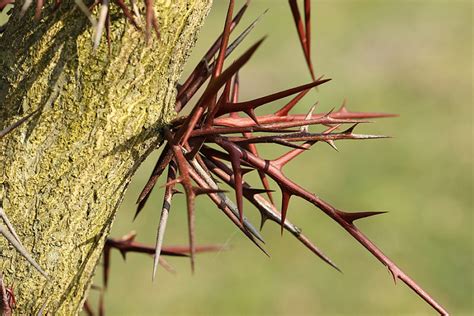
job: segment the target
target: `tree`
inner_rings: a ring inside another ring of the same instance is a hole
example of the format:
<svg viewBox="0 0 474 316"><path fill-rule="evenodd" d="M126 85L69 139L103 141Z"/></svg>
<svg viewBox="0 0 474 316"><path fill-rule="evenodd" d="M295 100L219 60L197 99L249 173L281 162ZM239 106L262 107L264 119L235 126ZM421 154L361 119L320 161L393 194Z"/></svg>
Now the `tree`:
<svg viewBox="0 0 474 316"><path fill-rule="evenodd" d="M174 117L173 102L176 92L175 86L187 57L210 6L210 1L192 0L154 7L159 12L161 40L147 40L121 18L111 18L111 37L114 44L108 53L108 45L101 45L94 51L91 39L93 31L86 16L71 2L65 2L55 11L50 4L43 9L41 22L35 21L31 9L21 18L20 8L16 6L0 42L0 90L2 127L6 127L20 117L35 111L28 124L2 140L1 161L2 204L26 248L48 275L49 281L43 277L3 240L1 269L8 284L16 284L18 312L28 314L39 311L44 305L47 310L67 314L76 313L80 308L117 209L130 178L140 163L162 140L156 131ZM111 16L119 14L116 6L110 6Z"/></svg>
<svg viewBox="0 0 474 316"><path fill-rule="evenodd" d="M342 124L361 123L360 119L384 116L378 113L354 113L342 108L333 114L298 116L286 125L278 124L276 117L287 117L288 111L308 90L328 80L313 78L313 82L249 102L238 102L235 92L237 71L251 56L260 43L253 46L224 71L222 67L232 22L230 9L220 47L209 85L192 113L183 120L174 120L175 112L181 110L180 100L188 100L189 87L180 89L183 98L178 97L178 106L174 108L175 88L182 66L211 3L204 1L188 1L154 6L160 19L160 41L150 40L150 29L156 25L152 14L145 14L147 38L138 37L132 24L121 18L113 18L127 11L104 2L99 10L99 23L93 35L87 17L72 4L63 4L57 8L45 8L41 25L36 25L31 10L21 19L21 9L17 7L1 40L1 110L2 124L7 127L25 115L30 120L3 141L2 203L21 239L50 279L38 282L34 268L14 248L3 252L2 268L8 282L18 284L20 312L30 313L41 309L68 314L79 310L116 210L127 184L140 162L166 138L167 144L153 175L139 202L145 201L158 176L169 167L168 198L172 196L173 186L179 182L183 185L188 201L191 260L196 252L193 237L193 200L197 194L207 194L218 204L222 204L221 192L205 176L207 168L233 186L236 192L236 214L227 213L249 238L258 245L258 234L244 220L242 202L244 196L258 207L264 219L273 219L301 240L303 236L285 220L289 199L294 195L302 197L321 209L368 249L373 255L389 268L395 278L400 278L440 312L445 311L366 238L352 222L379 213L375 212L348 213L337 209L293 183L281 171L281 167L295 156L319 141L333 145L335 140L377 138L371 135L360 135L353 133L355 125L337 133L333 132ZM252 144L270 142L294 148L288 154L268 165L257 154ZM283 193L281 214L273 207L266 207L258 194L269 193L264 179L269 176L278 183ZM255 116L254 109L269 102L296 93L295 101L269 118ZM243 165L259 171L265 190L256 191L242 184ZM312 72L308 42L294 1L290 1L309 68ZM101 27L107 19L112 23L106 32L113 45L97 45ZM317 134L309 133L307 127L311 124L331 125L327 131ZM250 118L224 117L217 123L218 117L236 111L246 113ZM279 133L265 138L250 135L260 129ZM334 267L332 262L313 245L303 240L322 259ZM216 151L203 145L209 142L219 145L225 152ZM244 138L221 136L231 132L245 132ZM195 165L198 152L206 156L201 166ZM279 135L294 127L302 127L298 133ZM218 101L217 92L225 85L224 92ZM231 162L229 166L219 164L222 160ZM191 178L199 185L200 189L193 187ZM146 12L152 12L147 1ZM227 203L223 210L233 208ZM228 127L224 131L216 126Z"/></svg>

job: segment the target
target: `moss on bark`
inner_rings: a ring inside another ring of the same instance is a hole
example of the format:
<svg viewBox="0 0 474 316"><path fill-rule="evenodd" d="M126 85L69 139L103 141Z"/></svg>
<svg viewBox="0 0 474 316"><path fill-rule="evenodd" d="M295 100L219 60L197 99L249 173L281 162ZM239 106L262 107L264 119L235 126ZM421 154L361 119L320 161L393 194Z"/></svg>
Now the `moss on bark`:
<svg viewBox="0 0 474 316"><path fill-rule="evenodd" d="M80 310L118 206L132 175L142 161L160 141L159 130L174 117L175 86L187 57L210 6L211 0L194 0L166 1L154 1L162 38L146 45L144 36L123 20L117 11L112 10L112 44L110 54L105 43L95 53L92 48L92 30L83 14L67 1L54 14L47 8L40 22L34 22L31 12L21 19L17 7L4 34L0 39L0 130L24 115L40 109L30 120L0 142L0 202L25 246L51 279L47 281L14 250L4 239L0 237L0 269L7 284L14 284L19 314L34 314L44 306L45 311L66 315L75 314Z"/></svg>

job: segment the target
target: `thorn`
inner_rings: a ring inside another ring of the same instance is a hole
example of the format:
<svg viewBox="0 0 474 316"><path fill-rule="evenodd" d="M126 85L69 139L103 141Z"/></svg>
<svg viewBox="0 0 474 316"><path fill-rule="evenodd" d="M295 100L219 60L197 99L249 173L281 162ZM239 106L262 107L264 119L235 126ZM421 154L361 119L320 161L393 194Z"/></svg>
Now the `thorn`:
<svg viewBox="0 0 474 316"><path fill-rule="evenodd" d="M305 120L310 120L312 116L315 109L315 106L312 106L305 118ZM304 125L300 127L300 132L304 133L308 133L309 131L309 125Z"/></svg>
<svg viewBox="0 0 474 316"><path fill-rule="evenodd" d="M288 115L289 111L294 108L294 106L311 90L309 89L302 91L283 107L274 114L277 116L284 116Z"/></svg>
<svg viewBox="0 0 474 316"><path fill-rule="evenodd" d="M23 246L9 231L4 229L4 228L1 224L0 227L0 235L3 235L7 240L18 252L21 255L41 274L48 280L49 280L49 278L45 271L44 271Z"/></svg>
<svg viewBox="0 0 474 316"><path fill-rule="evenodd" d="M138 30L141 30L140 26L137 24L134 18L132 13L124 2L124 0L115 0L115 2L120 8L126 17L129 22Z"/></svg>
<svg viewBox="0 0 474 316"><path fill-rule="evenodd" d="M283 235L284 227L284 225L288 209L289 203L291 196L291 194L283 188L281 188L282 192L282 198L281 217L281 235Z"/></svg>
<svg viewBox="0 0 474 316"><path fill-rule="evenodd" d="M242 176L243 175L245 175L255 170L256 169L251 168L247 168L241 167Z"/></svg>
<svg viewBox="0 0 474 316"><path fill-rule="evenodd" d="M172 191L172 195L179 194L183 194L183 192L178 190L178 189L173 188Z"/></svg>
<svg viewBox="0 0 474 316"><path fill-rule="evenodd" d="M356 123L354 124L350 127L341 133L343 134L347 134L351 135L353 132L353 131L355 128L359 123Z"/></svg>
<svg viewBox="0 0 474 316"><path fill-rule="evenodd" d="M312 78L314 79L315 77L311 60L309 44L309 35L305 34L309 31L310 20L309 3L305 1L305 18L307 18L306 23L308 29L305 31L299 10L298 5L296 0L289 0L289 2L294 21L297 31L302 48L306 61L309 70Z"/></svg>
<svg viewBox="0 0 474 316"><path fill-rule="evenodd" d="M329 134L338 129L342 124L336 124L338 125L331 126L326 130L322 133L325 134Z"/></svg>
<svg viewBox="0 0 474 316"><path fill-rule="evenodd" d="M274 190L262 189L247 187L245 187L243 188L245 192L251 195L264 194L262 193L274 192Z"/></svg>
<svg viewBox="0 0 474 316"><path fill-rule="evenodd" d="M89 9L82 0L75 0L75 3L80 10L85 14L94 29L97 27L97 22L93 15L92 14ZM24 3L26 4L27 1L31 1L30 2L33 0L28 0Z"/></svg>
<svg viewBox="0 0 474 316"><path fill-rule="evenodd" d="M226 190L218 189L207 188L197 187L193 187L194 192L196 196L207 194L218 193L223 193L227 192Z"/></svg>
<svg viewBox="0 0 474 316"><path fill-rule="evenodd" d="M109 0L102 0L102 2L100 8L99 17L98 22L95 28L94 36L94 40L93 47L94 51L97 50L98 46L99 46L103 31L104 30L107 17L109 8Z"/></svg>
<svg viewBox="0 0 474 316"><path fill-rule="evenodd" d="M26 12L31 5L33 1L34 0L25 0L22 7L21 6L20 17L23 17Z"/></svg>
<svg viewBox="0 0 474 316"><path fill-rule="evenodd" d="M7 135L8 134L16 128L22 124L39 111L39 109L37 109L24 117L20 119L11 125L7 127L0 131L0 139Z"/></svg>
<svg viewBox="0 0 474 316"><path fill-rule="evenodd" d="M272 142L288 147L296 149L305 150L303 151L307 150L307 148L296 144L294 144L290 142L280 138L274 138Z"/></svg>
<svg viewBox="0 0 474 316"><path fill-rule="evenodd" d="M37 316L42 316L44 312L47 316L48 315L48 311L46 310L45 312L46 302L47 304L46 300L42 305L39 311L38 310Z"/></svg>
<svg viewBox="0 0 474 316"><path fill-rule="evenodd" d="M172 144L171 147L176 160L179 172L182 178L182 184L184 188L186 195L187 208L188 228L188 232L190 248L190 254L191 270L193 274L195 270L195 250L196 252L195 243L195 194L193 190L189 173L190 168L185 157L181 148L177 145ZM168 128L165 128L165 137L171 140L171 134Z"/></svg>
<svg viewBox="0 0 474 316"><path fill-rule="evenodd" d="M41 17L41 14L44 3L44 0L36 0L35 17L34 17L36 21L39 21Z"/></svg>
<svg viewBox="0 0 474 316"><path fill-rule="evenodd" d="M307 53L309 57L310 61L308 65L310 73L313 79L315 77L313 67L313 65L311 61L311 2L310 0L306 0L304 1L305 21L305 32L307 48Z"/></svg>
<svg viewBox="0 0 474 316"><path fill-rule="evenodd" d="M260 125L258 121L258 119L256 115L254 110L252 109L247 109L249 110L244 110L244 114L245 113L255 122L257 126Z"/></svg>
<svg viewBox="0 0 474 316"><path fill-rule="evenodd" d="M211 73L209 62L219 49L223 35L221 34L209 49L195 68L191 74L186 80L176 98L177 101L175 106L176 112L180 112L182 109L207 79ZM252 27L248 27L244 32L240 34L236 40L226 49L226 57L240 44L250 31ZM247 8L248 4L244 4L234 18L231 25L231 30L232 32L239 23Z"/></svg>
<svg viewBox="0 0 474 316"><path fill-rule="evenodd" d="M348 113L348 111L346 107L347 100L345 97L341 105L342 106L338 109L337 113Z"/></svg>
<svg viewBox="0 0 474 316"><path fill-rule="evenodd" d="M299 234L294 236L305 245L309 250L315 254L322 260L336 270L341 273L342 273L341 269L328 257L319 249L309 240L303 234L299 233Z"/></svg>
<svg viewBox="0 0 474 316"><path fill-rule="evenodd" d="M232 96L231 101L234 103L238 102L239 96L240 81L239 80L239 72L237 71L234 76L234 80L233 80L231 96ZM232 112L229 114L238 114L233 112Z"/></svg>
<svg viewBox="0 0 474 316"><path fill-rule="evenodd" d="M241 171L240 160L240 151L232 147L229 147L230 151L229 152L232 166L234 174L234 182L236 197L237 206L239 213L239 217L242 225L243 223L243 184L242 186L243 176Z"/></svg>
<svg viewBox="0 0 474 316"><path fill-rule="evenodd" d="M103 316L105 315L105 311L104 296L104 291L101 291L99 295L99 310L98 312L99 316Z"/></svg>
<svg viewBox="0 0 474 316"><path fill-rule="evenodd" d="M0 217L3 221L7 227L7 228L12 235L21 246L21 242L20 239L17 234L13 226L9 220L5 212L1 206L0 207Z"/></svg>
<svg viewBox="0 0 474 316"><path fill-rule="evenodd" d="M353 224L353 222L359 219L365 218L381 214L387 213L387 211L381 211L361 212L356 212L352 213L348 212L338 211L337 213L347 222Z"/></svg>
<svg viewBox="0 0 474 316"><path fill-rule="evenodd" d="M330 115L334 112L335 108L333 108L325 114L324 115L323 117L330 118Z"/></svg>
<svg viewBox="0 0 474 316"><path fill-rule="evenodd" d="M229 38L231 30L232 19L232 15L234 6L234 0L230 0L227 12L227 14L224 26L224 30L223 30L221 43L217 59L211 79L211 81L218 77L222 72L225 57L226 49L228 45Z"/></svg>
<svg viewBox="0 0 474 316"><path fill-rule="evenodd" d="M330 140L325 140L325 142L329 145L335 150L338 152L339 151L335 144L335 142L333 140L329 139Z"/></svg>
<svg viewBox="0 0 474 316"><path fill-rule="evenodd" d="M395 286L397 283L397 279L399 276L399 274L397 272L393 271L391 267L389 266L387 266L389 272L393 279Z"/></svg>
<svg viewBox="0 0 474 316"><path fill-rule="evenodd" d="M145 0L145 9L146 23L145 30L146 42L149 43L151 32L151 27L153 27L158 39L160 38L160 34L159 29L154 10L154 0Z"/></svg>
<svg viewBox="0 0 474 316"><path fill-rule="evenodd" d="M187 142L191 133L204 112L204 107L215 95L218 91L239 69L245 65L265 39L264 37L251 47L240 57L234 62L214 80L210 81L208 86L202 95L192 112L188 117L183 125L182 129L180 129L175 137L177 139L183 144Z"/></svg>
<svg viewBox="0 0 474 316"><path fill-rule="evenodd" d="M230 78L250 59L255 52L260 46L262 44L266 37L264 37L258 41L253 45L240 57L235 61L213 81L209 85L207 89L206 89L201 97L201 101L206 101L225 84L228 80Z"/></svg>
<svg viewBox="0 0 474 316"><path fill-rule="evenodd" d="M156 274L157 269L160 258L164 237L165 232L168 220L173 195L174 187L175 186L171 185L166 187L163 200L162 210L160 216L160 221L157 230L157 234L155 246L154 260L153 265L152 277L152 281L154 281ZM176 164L172 159L168 167L168 173L167 180L169 181L173 180L176 176Z"/></svg>
<svg viewBox="0 0 474 316"><path fill-rule="evenodd" d="M217 194L218 198L210 196L214 203L233 221L236 226L240 228L249 239L260 248L259 246L253 238L254 237L263 243L265 243L264 239L248 220L244 216L244 222L242 226L238 218L238 210L231 200L229 200L225 194ZM221 162L209 157L203 157L203 161L209 170L215 174L231 186L234 186L233 181L231 178L232 170L226 165ZM196 170L209 185L217 187L217 185L212 183L212 178L201 171L204 171L196 165Z"/></svg>
<svg viewBox="0 0 474 316"><path fill-rule="evenodd" d="M151 175L150 175L149 179L146 184L139 196L137 200L137 204L141 202L150 194L156 183L158 179L172 159L172 152L168 144L164 148L157 161Z"/></svg>
<svg viewBox="0 0 474 316"><path fill-rule="evenodd" d="M241 43L254 28L259 21L268 11L268 9L267 9L259 16L241 33L227 48L225 56L226 58L234 51L237 46L241 44Z"/></svg>
<svg viewBox="0 0 474 316"><path fill-rule="evenodd" d="M137 206L136 211L132 220L133 221L137 220L136 219L143 209L150 195L146 195L143 199L143 200L140 201Z"/></svg>
<svg viewBox="0 0 474 316"><path fill-rule="evenodd" d="M160 257L159 260L159 264L168 272L174 274L176 274L176 271L164 258Z"/></svg>
<svg viewBox="0 0 474 316"><path fill-rule="evenodd" d="M86 300L83 305L83 309L84 313L88 316L94 316L94 312L93 312L91 307L87 299Z"/></svg>
<svg viewBox="0 0 474 316"><path fill-rule="evenodd" d="M248 101L236 103L229 103L222 106L217 113L216 117L232 112L244 111L246 113L250 115L247 111L254 110L258 107L266 104L289 96L312 88L324 84L332 79L320 79L307 84L302 85L282 91L271 94L263 97Z"/></svg>
<svg viewBox="0 0 474 316"><path fill-rule="evenodd" d="M108 284L109 275L110 269L110 251L111 249L108 243L109 240L107 239L104 246L103 255L103 284L104 288L107 288Z"/></svg>
<svg viewBox="0 0 474 316"><path fill-rule="evenodd" d="M268 219L268 217L262 212L260 212L261 216L260 226L260 230L261 232L265 223Z"/></svg>

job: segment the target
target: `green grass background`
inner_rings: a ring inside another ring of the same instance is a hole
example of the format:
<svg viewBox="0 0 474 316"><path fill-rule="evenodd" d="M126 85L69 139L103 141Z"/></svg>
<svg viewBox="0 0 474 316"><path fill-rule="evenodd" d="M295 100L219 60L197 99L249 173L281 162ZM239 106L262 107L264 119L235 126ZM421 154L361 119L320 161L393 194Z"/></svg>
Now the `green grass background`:
<svg viewBox="0 0 474 316"><path fill-rule="evenodd" d="M320 144L285 168L289 176L334 205L347 210L390 210L388 214L360 222L359 226L391 258L454 315L469 315L473 313L473 228L472 73L472 3L468 1L313 1L313 56L317 73L334 79L305 98L295 111L304 112L318 99L320 112L338 107L345 97L351 110L399 113L400 118L384 119L360 128L360 132L392 135L391 139L357 142L339 142L339 152ZM303 229L343 270L341 274L329 268L303 247L288 233L281 237L277 226L269 222L263 231L271 258L264 257L206 198L199 198L197 208L197 238L200 244L227 244L231 250L197 256L197 272L192 276L187 259L168 259L178 272L171 274L160 268L155 282L151 281L152 258L130 253L125 264L118 253L113 253L109 288L105 296L107 314L112 315L434 315L434 311L402 283L394 284L387 270L344 231L309 204L296 198L291 200L289 219ZM241 73L242 99L250 99L310 81L286 1L254 0L242 24L247 24L266 9L270 9L244 46L248 46L264 34L270 36ZM133 223L134 202L149 174L157 154L155 153L136 174L119 211L112 233L115 238L135 229L141 242L154 243L162 191L156 189L142 215ZM227 1L216 1L187 66L186 76L222 29ZM174 203L165 240L167 244L187 244L185 204L182 198ZM281 152L262 145L262 155L271 158ZM257 224L259 220L257 212L248 206L245 213ZM100 284L101 269L97 270L96 283ZM92 290L92 302L96 303L98 294ZM269 106L268 110L276 110L281 103Z"/></svg>

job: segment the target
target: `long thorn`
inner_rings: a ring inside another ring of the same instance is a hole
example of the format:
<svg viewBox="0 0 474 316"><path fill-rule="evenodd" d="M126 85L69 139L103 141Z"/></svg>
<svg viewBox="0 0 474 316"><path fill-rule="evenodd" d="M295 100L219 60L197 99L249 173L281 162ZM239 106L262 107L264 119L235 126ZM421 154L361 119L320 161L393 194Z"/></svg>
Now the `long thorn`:
<svg viewBox="0 0 474 316"><path fill-rule="evenodd" d="M26 260L40 273L47 279L49 280L49 278L47 274L46 273L33 258L29 253L22 245L9 231L4 229L4 228L1 224L0 227L0 235L3 235L8 241Z"/></svg>
<svg viewBox="0 0 474 316"><path fill-rule="evenodd" d="M22 124L39 111L37 110L36 110L31 113L25 116L14 123L8 126L2 130L0 132L0 139L2 138L11 132Z"/></svg>
<svg viewBox="0 0 474 316"><path fill-rule="evenodd" d="M157 235L155 249L154 260L153 265L152 280L154 280L156 275L157 268L159 263L166 227L170 210L173 193L173 185L166 186L164 196L162 210L160 216L160 220L159 225L157 231ZM167 182L174 180L176 177L176 168L175 164L172 160L168 168L168 173Z"/></svg>

